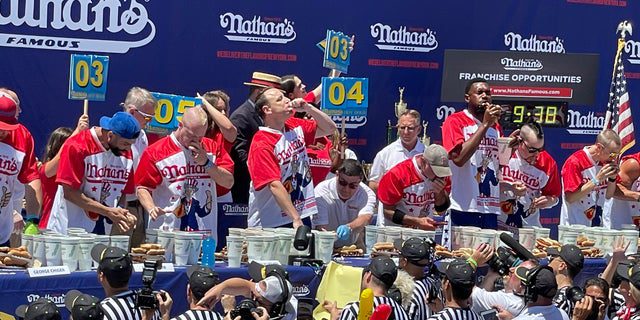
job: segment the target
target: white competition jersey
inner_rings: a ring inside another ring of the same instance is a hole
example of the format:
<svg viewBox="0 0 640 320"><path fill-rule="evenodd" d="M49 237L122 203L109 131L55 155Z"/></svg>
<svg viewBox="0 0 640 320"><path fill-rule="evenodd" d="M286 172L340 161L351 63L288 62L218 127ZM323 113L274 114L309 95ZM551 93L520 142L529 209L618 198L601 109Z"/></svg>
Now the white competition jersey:
<svg viewBox="0 0 640 320"><path fill-rule="evenodd" d="M603 226L609 229L621 229L623 224L633 224L633 216L640 216L640 202L621 200L612 198L605 200L603 215ZM634 160L640 163L640 153L636 153L623 158L621 163L625 161L632 161ZM640 177L634 181L631 186L631 191L640 191ZM616 214L610 214L614 212Z"/></svg>
<svg viewBox="0 0 640 320"><path fill-rule="evenodd" d="M574 153L567 159L562 169L562 173L563 199L560 220L560 225L568 225L579 224L589 226L600 226L602 218L602 207L604 203L607 182L605 178L598 186L585 197L570 204L566 200L565 193L578 191L582 185L593 179L602 167L600 164L595 163L590 155L586 146L585 148Z"/></svg>

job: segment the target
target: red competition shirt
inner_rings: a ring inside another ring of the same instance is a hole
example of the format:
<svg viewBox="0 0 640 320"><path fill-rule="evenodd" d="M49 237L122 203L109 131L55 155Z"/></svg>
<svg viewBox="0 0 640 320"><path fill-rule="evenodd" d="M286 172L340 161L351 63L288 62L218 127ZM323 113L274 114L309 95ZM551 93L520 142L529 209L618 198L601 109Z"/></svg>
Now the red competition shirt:
<svg viewBox="0 0 640 320"><path fill-rule="evenodd" d="M104 148L97 136L98 127L94 127L89 130L85 130L69 138L62 147L60 160L57 174L56 183L81 191L84 195L97 201L108 207L116 207L120 197L124 194L130 194L134 193L133 174L133 163L131 151L124 151L118 157L111 151ZM66 235L68 227L80 227L92 233L99 215L93 212L87 212L65 198L61 187L56 193L46 228ZM105 232L110 232L111 225L105 225Z"/></svg>
<svg viewBox="0 0 640 320"><path fill-rule="evenodd" d="M633 224L633 216L640 216L640 203L632 201L621 200L612 198L605 200L603 220L603 226L608 229L622 229L622 224ZM634 160L640 165L640 152L626 156L624 156L620 162L621 166L626 161ZM639 178L632 182L630 190L633 191L640 191L640 178ZM618 183L622 182L620 177L618 174L617 179Z"/></svg>
<svg viewBox="0 0 640 320"><path fill-rule="evenodd" d="M15 130L9 132L5 138L0 141L0 179L2 182L2 199L0 202L0 244L8 241L13 228L13 210L19 210L19 208L14 208L13 202L17 202L21 205L22 201L14 201L14 193L19 184L26 184L34 180L38 179L37 165L34 153L34 143L32 135L23 125L19 125Z"/></svg>
<svg viewBox="0 0 640 320"><path fill-rule="evenodd" d="M158 228L164 225L176 229L186 229L215 230L217 226L217 217L216 184L206 172L204 166L197 164L190 150L182 146L175 137L175 133L161 139L146 149L142 154L140 164L135 174L135 180L136 186L145 188L152 192L154 204L169 213L155 221L149 220L149 228ZM218 145L214 140L205 137L202 141L203 146L216 165L233 173L233 162L226 150ZM181 225L180 217L189 216L189 225Z"/></svg>
<svg viewBox="0 0 640 320"><path fill-rule="evenodd" d="M42 212L39 224L39 228L46 229L49 218L55 195L58 189L58 185L56 182L56 174L51 177L47 177L45 173L45 164L42 164L38 170L39 176L41 182L43 199L42 208Z"/></svg>
<svg viewBox="0 0 640 320"><path fill-rule="evenodd" d="M419 217L431 216L436 211L433 209L435 202L435 193L432 188L432 182L420 172L417 161L417 157L422 157L422 155L417 155L401 162L395 166L384 175L380 181L378 189L378 198L384 205L393 206L410 216ZM385 218L384 226L396 226L393 222ZM449 190L451 181L447 178L447 184L445 189ZM379 213L378 219L382 219L384 215Z"/></svg>
<svg viewBox="0 0 640 320"><path fill-rule="evenodd" d="M586 147L572 154L566 161L561 171L563 191L563 200L560 218L560 225L577 224L591 226L593 218L598 216L598 213L602 211L602 206L604 205L607 180L600 181L599 185L584 198L570 204L566 200L565 192L576 192L585 183L593 179L602 167L599 163L596 163L588 153L587 147Z"/></svg>
<svg viewBox="0 0 640 320"><path fill-rule="evenodd" d="M503 134L498 123L489 128L474 154L463 166L459 167L450 160L450 167L452 172L451 203L451 209L462 211L498 214L500 205L498 176L499 172L498 145L498 138ZM466 109L455 113L446 118L442 126L443 146L449 154L450 158L454 158L459 153L463 143L470 139L482 123L476 119Z"/></svg>
<svg viewBox="0 0 640 320"><path fill-rule="evenodd" d="M332 163L329 151L332 146L331 140L326 137L322 137L315 139L313 145L307 146L307 154L309 158L309 164L314 185L318 186L317 185L321 182L325 180L327 176L331 169ZM314 146L319 143L325 146L321 149Z"/></svg>
<svg viewBox="0 0 640 320"><path fill-rule="evenodd" d="M230 153L231 149L233 146L233 142L230 142L226 140L222 134L217 126L216 125L213 135L209 138L211 138L215 141L218 146L223 146L223 149L228 153ZM228 189L216 184L216 188L217 196L220 197L225 195L229 193L231 189Z"/></svg>

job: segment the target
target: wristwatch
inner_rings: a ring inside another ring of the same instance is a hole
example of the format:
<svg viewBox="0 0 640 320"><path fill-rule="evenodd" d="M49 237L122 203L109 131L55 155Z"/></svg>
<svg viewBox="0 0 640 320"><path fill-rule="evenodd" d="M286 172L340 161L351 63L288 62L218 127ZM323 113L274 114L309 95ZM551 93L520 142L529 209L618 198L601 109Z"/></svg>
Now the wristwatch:
<svg viewBox="0 0 640 320"><path fill-rule="evenodd" d="M205 170L207 171L213 168L216 165L209 159L207 159L207 161L204 165Z"/></svg>

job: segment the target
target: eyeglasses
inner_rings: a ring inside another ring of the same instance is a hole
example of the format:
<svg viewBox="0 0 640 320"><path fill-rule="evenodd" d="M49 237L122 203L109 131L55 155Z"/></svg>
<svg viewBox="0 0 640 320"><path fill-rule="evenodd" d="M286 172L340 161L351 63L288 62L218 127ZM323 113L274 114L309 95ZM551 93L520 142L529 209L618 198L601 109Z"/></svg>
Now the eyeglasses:
<svg viewBox="0 0 640 320"><path fill-rule="evenodd" d="M407 130L409 131L413 131L417 129L419 127L415 126L398 126L398 130L401 131Z"/></svg>
<svg viewBox="0 0 640 320"><path fill-rule="evenodd" d="M139 114L143 116L143 118L147 121L151 121L154 117L154 115L148 114L141 111L137 109L134 110L139 113Z"/></svg>
<svg viewBox="0 0 640 320"><path fill-rule="evenodd" d="M544 151L544 146L539 148L530 147L525 141L520 138L521 143L526 149L529 153L535 153Z"/></svg>
<svg viewBox="0 0 640 320"><path fill-rule="evenodd" d="M350 183L339 178L338 177L338 182L340 185L340 186L344 187L348 186L351 189L357 189L359 185L359 182L354 182Z"/></svg>

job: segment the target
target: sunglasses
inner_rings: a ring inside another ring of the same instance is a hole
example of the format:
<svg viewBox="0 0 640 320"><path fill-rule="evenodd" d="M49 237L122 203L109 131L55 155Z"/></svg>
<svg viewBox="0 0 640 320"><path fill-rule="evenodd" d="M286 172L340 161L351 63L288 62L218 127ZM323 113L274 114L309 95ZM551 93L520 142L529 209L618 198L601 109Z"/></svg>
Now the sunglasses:
<svg viewBox="0 0 640 320"><path fill-rule="evenodd" d="M134 110L141 115L146 121L151 121L154 117L154 115L148 114L141 111L137 109Z"/></svg>
<svg viewBox="0 0 640 320"><path fill-rule="evenodd" d="M338 177L338 182L340 185L340 186L344 187L348 186L351 189L357 189L359 185L359 182L348 183L348 182L343 180L339 178Z"/></svg>
<svg viewBox="0 0 640 320"><path fill-rule="evenodd" d="M521 143L529 153L533 153L540 152L544 151L544 146L539 148L536 148L528 146L526 142L524 140L520 139Z"/></svg>

